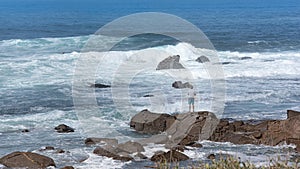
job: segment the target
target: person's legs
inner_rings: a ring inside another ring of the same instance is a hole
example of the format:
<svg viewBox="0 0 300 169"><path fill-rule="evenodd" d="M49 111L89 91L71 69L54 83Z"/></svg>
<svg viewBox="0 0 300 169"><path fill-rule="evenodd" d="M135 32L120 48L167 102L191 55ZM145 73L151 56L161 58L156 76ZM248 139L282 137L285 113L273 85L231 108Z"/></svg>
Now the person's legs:
<svg viewBox="0 0 300 169"><path fill-rule="evenodd" d="M192 102L191 103L191 98L188 98L189 111L190 112L191 112Z"/></svg>
<svg viewBox="0 0 300 169"><path fill-rule="evenodd" d="M191 99L192 112L194 112L194 98Z"/></svg>

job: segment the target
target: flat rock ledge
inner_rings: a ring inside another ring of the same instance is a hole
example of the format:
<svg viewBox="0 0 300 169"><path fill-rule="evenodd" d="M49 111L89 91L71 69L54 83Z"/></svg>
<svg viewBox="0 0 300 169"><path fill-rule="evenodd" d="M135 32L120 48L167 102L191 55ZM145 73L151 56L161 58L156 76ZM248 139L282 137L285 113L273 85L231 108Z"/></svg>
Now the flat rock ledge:
<svg viewBox="0 0 300 169"><path fill-rule="evenodd" d="M143 159L147 158L141 153L145 151L144 147L139 143L130 141L129 141L124 143L114 145L106 144L107 145L97 147L93 152L93 153L98 155L107 157L112 158L115 160L125 161L129 161L134 160L134 157L137 157ZM106 139L102 138L102 140L108 140L110 139Z"/></svg>
<svg viewBox="0 0 300 169"><path fill-rule="evenodd" d="M22 168L39 169L48 168L46 167L52 166L56 167L54 160L50 158L36 153L26 152L14 152L5 156L0 159L0 163L5 166L9 168Z"/></svg>

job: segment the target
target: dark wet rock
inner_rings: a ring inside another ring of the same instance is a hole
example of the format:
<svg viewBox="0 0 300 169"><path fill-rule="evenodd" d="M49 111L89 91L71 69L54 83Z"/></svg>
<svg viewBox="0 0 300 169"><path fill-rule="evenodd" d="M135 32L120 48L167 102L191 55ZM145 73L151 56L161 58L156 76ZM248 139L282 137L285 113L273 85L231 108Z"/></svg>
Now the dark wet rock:
<svg viewBox="0 0 300 169"><path fill-rule="evenodd" d="M262 132L260 131L256 131L252 133L251 134L254 138L259 139L262 137Z"/></svg>
<svg viewBox="0 0 300 169"><path fill-rule="evenodd" d="M55 153L65 153L65 151L63 149L55 148L51 146L46 146L46 147L39 150L40 151L55 151Z"/></svg>
<svg viewBox="0 0 300 169"><path fill-rule="evenodd" d="M97 147L93 152L93 153L98 155L107 157L112 158L115 160L126 161L128 161L133 160L133 156L132 158L128 153L124 152L117 152L114 147L109 146L106 146L102 147Z"/></svg>
<svg viewBox="0 0 300 169"><path fill-rule="evenodd" d="M230 62L229 61L225 62L221 62L222 65L234 64L234 62Z"/></svg>
<svg viewBox="0 0 300 169"><path fill-rule="evenodd" d="M290 138L291 139L287 139L287 144L292 144L296 145L295 151L296 150L298 152L300 152L300 139L296 139Z"/></svg>
<svg viewBox="0 0 300 169"><path fill-rule="evenodd" d="M64 167L59 169L74 169L74 167L72 166L66 166Z"/></svg>
<svg viewBox="0 0 300 169"><path fill-rule="evenodd" d="M0 159L0 163L7 167L12 168L28 168L33 169L46 168L50 166L56 166L53 159L50 158L39 154L28 152L14 152L5 156Z"/></svg>
<svg viewBox="0 0 300 169"><path fill-rule="evenodd" d="M147 94L142 97L153 97L155 96L151 94Z"/></svg>
<svg viewBox="0 0 300 169"><path fill-rule="evenodd" d="M38 151L52 151L56 149L52 146L47 146L43 148Z"/></svg>
<svg viewBox="0 0 300 169"><path fill-rule="evenodd" d="M134 156L139 158L142 159L148 159L148 157L141 153L138 153Z"/></svg>
<svg viewBox="0 0 300 169"><path fill-rule="evenodd" d="M200 63L210 62L210 60L205 56L201 56L197 58L196 61Z"/></svg>
<svg viewBox="0 0 300 169"><path fill-rule="evenodd" d="M164 152L157 152L151 157L151 161L160 162L175 162L188 160L189 158L188 156L184 154L177 151L171 150L172 151Z"/></svg>
<svg viewBox="0 0 300 169"><path fill-rule="evenodd" d="M22 129L21 132L24 133L31 132L27 129Z"/></svg>
<svg viewBox="0 0 300 169"><path fill-rule="evenodd" d="M175 146L174 146L170 149L173 150L183 152L184 152L184 150L188 149L183 145L177 145Z"/></svg>
<svg viewBox="0 0 300 169"><path fill-rule="evenodd" d="M180 56L178 55L173 55L175 56L170 56L159 63L156 69L156 70L171 69L184 69L184 68L180 62L179 64Z"/></svg>
<svg viewBox="0 0 300 169"><path fill-rule="evenodd" d="M87 145L100 144L105 144L114 146L118 144L118 140L117 139L105 138L88 138L85 140L85 144Z"/></svg>
<svg viewBox="0 0 300 169"><path fill-rule="evenodd" d="M267 59L263 60L263 62L272 62L276 60L273 59Z"/></svg>
<svg viewBox="0 0 300 169"><path fill-rule="evenodd" d="M51 146L46 146L44 150L55 150L55 148Z"/></svg>
<svg viewBox="0 0 300 169"><path fill-rule="evenodd" d="M143 152L145 151L143 146L139 143L137 142L127 141L127 142L117 145L117 148L116 146L117 151L121 151L126 152L130 154L138 152Z"/></svg>
<svg viewBox="0 0 300 169"><path fill-rule="evenodd" d="M99 88L108 88L112 87L109 85L97 83L93 84L91 84L90 87Z"/></svg>
<svg viewBox="0 0 300 169"><path fill-rule="evenodd" d="M186 88L193 88L193 84L192 86L189 82L182 83L182 81L174 81L176 82L172 83L172 87L175 88L179 89Z"/></svg>
<svg viewBox="0 0 300 169"><path fill-rule="evenodd" d="M61 124L56 127L55 128L56 131L60 133L63 133L74 132L74 129L64 124Z"/></svg>
<svg viewBox="0 0 300 169"><path fill-rule="evenodd" d="M213 160L217 157L213 154L209 154L207 157L208 159Z"/></svg>
<svg viewBox="0 0 300 169"><path fill-rule="evenodd" d="M287 110L287 117L288 119L293 117L298 116L300 115L300 112L298 111L291 110Z"/></svg>
<svg viewBox="0 0 300 169"><path fill-rule="evenodd" d="M241 57L240 60L247 60L252 59L252 57Z"/></svg>
<svg viewBox="0 0 300 169"><path fill-rule="evenodd" d="M163 114L153 113L147 110L144 110L137 114L133 117L132 118L130 122L130 127L136 130L137 132L147 134L156 134L164 131L170 127L174 122L176 118L175 117L168 114Z"/></svg>
<svg viewBox="0 0 300 169"><path fill-rule="evenodd" d="M61 154L61 153L65 153L66 152L62 149L58 149L57 148L56 153Z"/></svg>
<svg viewBox="0 0 300 169"><path fill-rule="evenodd" d="M203 146L203 145L199 143L195 142L192 142L186 145L187 146L200 148L204 147Z"/></svg>

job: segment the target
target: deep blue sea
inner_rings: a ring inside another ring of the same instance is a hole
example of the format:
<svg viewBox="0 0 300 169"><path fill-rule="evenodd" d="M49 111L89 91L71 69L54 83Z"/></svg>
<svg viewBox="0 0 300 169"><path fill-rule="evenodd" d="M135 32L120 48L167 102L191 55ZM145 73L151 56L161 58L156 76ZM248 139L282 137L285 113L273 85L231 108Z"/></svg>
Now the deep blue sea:
<svg viewBox="0 0 300 169"><path fill-rule="evenodd" d="M103 89L93 89L88 86L95 82L110 84L120 82L125 75L118 77L125 63L126 70L130 70L142 65L146 61L140 58L154 51L160 54L180 55L180 62L189 69L195 79L191 82L197 86L197 110L211 110L211 105L216 98L212 95L211 80L204 65L195 61L203 49L197 48L189 42L182 42L169 37L152 34L144 34L123 39L108 52L83 51L98 29L118 18L140 12L159 12L175 15L193 24L201 30L213 44L219 59L219 66L223 71L226 84L224 110L218 117L241 120L286 119L286 109L300 110L300 0L249 0L212 0L208 1L190 0L185 1L157 0L12 0L0 0L0 156L16 151L32 151L50 156L56 161L58 168L67 165L72 165L76 168L140 168L149 163L142 161L125 163L94 155L92 151L94 147L86 147L83 140L89 136L118 138L120 142L145 137L135 134L129 127L129 121L132 116L141 110L146 108L159 113L175 113L186 112L188 108L180 92L186 92L172 88L171 84L176 80L184 81L187 79L174 79L170 74L181 74L179 70L173 72L141 70L137 71L129 81L127 95L114 100L113 96L123 90ZM194 149L184 152L195 160L205 160L208 154L219 152L241 157L242 160L249 160L258 165L265 165L266 160L275 155L286 155L287 145L274 147L247 145L235 145L228 143L216 143L202 140L203 149ZM89 93L92 89L92 94L86 96L85 108L78 111L75 107L76 97L81 95L74 90L74 74L80 58L92 58L98 54L105 55L99 63L93 79L86 79L82 82ZM74 127L76 132L69 134L59 134L54 131L54 127L62 123ZM103 48L116 41L115 37L100 36L101 41L96 47ZM38 151L47 145L66 150L66 153L58 154L53 151ZM146 155L150 156L161 147L148 145ZM96 107L89 106L89 99L96 101ZM154 98L141 97L147 94L153 94ZM21 129L29 129L30 133L21 133ZM120 27L119 31L128 31ZM125 101L131 105L130 109Z"/></svg>

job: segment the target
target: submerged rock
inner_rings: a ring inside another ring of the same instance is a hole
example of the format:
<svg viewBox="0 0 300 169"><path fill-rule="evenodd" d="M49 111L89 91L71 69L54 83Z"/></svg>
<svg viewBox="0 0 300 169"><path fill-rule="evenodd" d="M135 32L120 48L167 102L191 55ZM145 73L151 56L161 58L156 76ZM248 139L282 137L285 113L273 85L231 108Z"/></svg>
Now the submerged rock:
<svg viewBox="0 0 300 169"><path fill-rule="evenodd" d="M5 156L0 159L0 163L7 167L12 168L24 168L37 169L46 168L50 166L56 166L54 160L46 156L41 155L36 153L26 152L14 152Z"/></svg>
<svg viewBox="0 0 300 169"><path fill-rule="evenodd" d="M241 57L240 60L245 60L252 59L252 57L246 57L248 56L244 57Z"/></svg>
<svg viewBox="0 0 300 169"><path fill-rule="evenodd" d="M155 96L151 94L147 94L142 97L153 97Z"/></svg>
<svg viewBox="0 0 300 169"><path fill-rule="evenodd" d="M56 131L60 133L63 133L74 132L74 129L64 124L61 124L56 127L55 128Z"/></svg>
<svg viewBox="0 0 300 169"><path fill-rule="evenodd" d="M22 129L21 132L24 133L30 132L29 129Z"/></svg>
<svg viewBox="0 0 300 169"><path fill-rule="evenodd" d="M184 69L184 68L180 62L179 64L180 56L178 55L173 55L175 56L170 56L167 58L161 61L158 65L156 69L156 70L171 69Z"/></svg>
<svg viewBox="0 0 300 169"><path fill-rule="evenodd" d="M112 87L109 85L97 83L93 84L91 84L90 87L99 88L108 88Z"/></svg>
<svg viewBox="0 0 300 169"><path fill-rule="evenodd" d="M85 140L85 144L87 145L100 144L102 144L100 143L108 145L115 146L118 144L118 140L117 139L105 138L88 138Z"/></svg>

